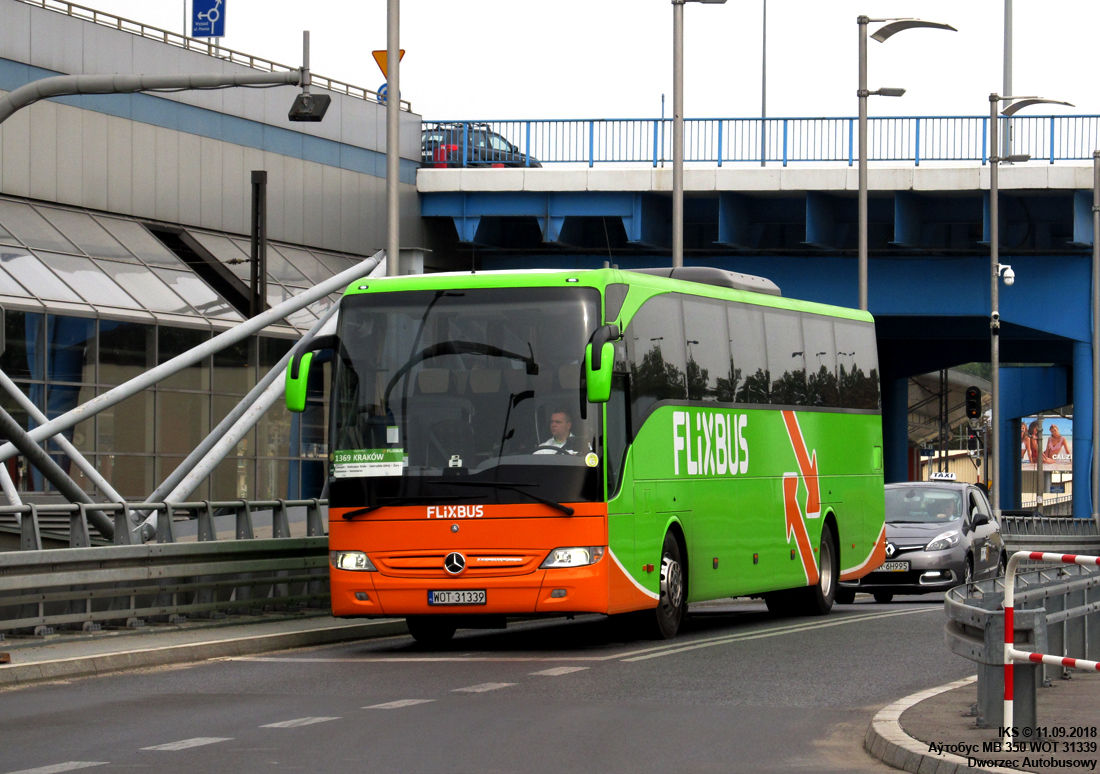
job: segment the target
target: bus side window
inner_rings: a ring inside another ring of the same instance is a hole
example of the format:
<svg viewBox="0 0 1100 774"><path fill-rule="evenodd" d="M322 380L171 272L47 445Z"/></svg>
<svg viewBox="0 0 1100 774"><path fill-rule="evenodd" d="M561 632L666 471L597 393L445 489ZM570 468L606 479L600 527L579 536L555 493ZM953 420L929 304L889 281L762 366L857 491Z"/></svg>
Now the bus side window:
<svg viewBox="0 0 1100 774"><path fill-rule="evenodd" d="M796 312L774 309L765 311L765 325L769 371L772 379L771 404L799 406L808 404L806 384L806 353L803 341L800 315Z"/></svg>
<svg viewBox="0 0 1100 774"><path fill-rule="evenodd" d="M736 303L730 305L727 310L730 344L729 384L733 402L749 404L770 404L771 377L769 373L765 345L763 313L760 307Z"/></svg>
<svg viewBox="0 0 1100 774"><path fill-rule="evenodd" d="M687 398L686 375L686 348L680 300L671 293L650 298L634 317L627 329L626 336L631 375L631 397L632 425L636 432L654 402L667 400L683 400Z"/></svg>
<svg viewBox="0 0 1100 774"><path fill-rule="evenodd" d="M683 297L683 303L687 352L687 373L688 399L695 401L711 401L732 402L730 371L730 353L725 306L722 302L699 298Z"/></svg>
<svg viewBox="0 0 1100 774"><path fill-rule="evenodd" d="M831 318L822 315L802 314L803 334L807 372L806 378L807 384L808 404L813 406L840 407L839 397L837 363L837 348L835 344L833 322Z"/></svg>
<svg viewBox="0 0 1100 774"><path fill-rule="evenodd" d="M838 319L834 321L839 381L839 403L844 408L876 410L880 408L879 395L877 346L873 325L865 323Z"/></svg>
<svg viewBox="0 0 1100 774"><path fill-rule="evenodd" d="M627 446L630 432L626 390L626 376L622 374L614 374L612 381L611 395L606 407L605 442L605 460L607 472L607 500L612 499L619 491Z"/></svg>

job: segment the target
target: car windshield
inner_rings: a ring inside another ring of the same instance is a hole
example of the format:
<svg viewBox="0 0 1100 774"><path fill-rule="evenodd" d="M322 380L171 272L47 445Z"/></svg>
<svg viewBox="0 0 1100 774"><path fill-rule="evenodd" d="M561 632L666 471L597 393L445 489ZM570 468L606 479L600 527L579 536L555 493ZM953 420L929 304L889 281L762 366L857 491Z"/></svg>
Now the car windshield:
<svg viewBox="0 0 1100 774"><path fill-rule="evenodd" d="M586 406L587 419L580 417L580 380L584 347L598 321L599 295L594 288L499 288L379 293L350 296L344 299L339 329L340 348L335 361L331 429L330 499L336 507L377 505L393 497L412 503L446 497L449 502L531 502L533 495L561 503L598 499L597 406Z"/></svg>
<svg viewBox="0 0 1100 774"><path fill-rule="evenodd" d="M906 487L886 488L885 497L885 523L941 523L959 520L963 511L961 496L958 491L928 487Z"/></svg>

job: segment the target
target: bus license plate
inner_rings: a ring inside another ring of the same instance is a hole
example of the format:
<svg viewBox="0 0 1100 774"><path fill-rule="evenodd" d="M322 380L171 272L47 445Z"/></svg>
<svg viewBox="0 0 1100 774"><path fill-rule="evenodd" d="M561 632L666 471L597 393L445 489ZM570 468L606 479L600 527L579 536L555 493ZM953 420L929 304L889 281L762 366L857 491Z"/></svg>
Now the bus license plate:
<svg viewBox="0 0 1100 774"><path fill-rule="evenodd" d="M487 598L485 590L456 590L454 591L428 591L428 605L486 605Z"/></svg>
<svg viewBox="0 0 1100 774"><path fill-rule="evenodd" d="M880 571L887 572L905 572L909 571L910 566L908 561L886 561L879 569Z"/></svg>

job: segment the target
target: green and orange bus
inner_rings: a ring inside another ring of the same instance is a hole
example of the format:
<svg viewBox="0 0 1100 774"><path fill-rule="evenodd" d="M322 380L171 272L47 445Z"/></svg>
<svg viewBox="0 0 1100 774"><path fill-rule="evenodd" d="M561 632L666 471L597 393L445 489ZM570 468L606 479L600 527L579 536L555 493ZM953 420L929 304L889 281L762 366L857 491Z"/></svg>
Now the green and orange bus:
<svg viewBox="0 0 1100 774"><path fill-rule="evenodd" d="M633 613L661 637L674 637L690 601L762 595L771 611L822 615L831 609L840 579L856 579L884 560L883 460L876 342L872 318L864 312L783 298L768 280L705 267L673 269L449 273L364 280L350 285L342 299L336 335L318 337L291 361L287 376L287 407L302 411L314 352L332 349L328 479L331 607L335 617L405 616L412 636L421 641L446 641L459 627L503 627L506 616Z"/></svg>

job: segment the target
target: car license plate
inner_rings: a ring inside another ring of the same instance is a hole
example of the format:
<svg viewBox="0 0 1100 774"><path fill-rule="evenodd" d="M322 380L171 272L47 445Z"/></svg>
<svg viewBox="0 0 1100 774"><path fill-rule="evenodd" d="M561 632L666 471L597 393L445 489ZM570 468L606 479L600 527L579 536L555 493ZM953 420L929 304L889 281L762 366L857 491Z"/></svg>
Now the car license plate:
<svg viewBox="0 0 1100 774"><path fill-rule="evenodd" d="M879 571L888 572L906 572L909 570L910 566L908 561L887 561L880 566Z"/></svg>
<svg viewBox="0 0 1100 774"><path fill-rule="evenodd" d="M428 591L428 605L486 605L487 597L485 590L456 590L454 591Z"/></svg>

